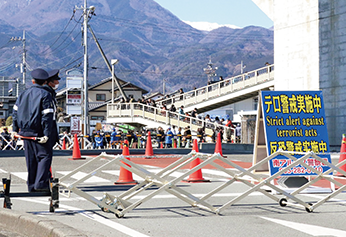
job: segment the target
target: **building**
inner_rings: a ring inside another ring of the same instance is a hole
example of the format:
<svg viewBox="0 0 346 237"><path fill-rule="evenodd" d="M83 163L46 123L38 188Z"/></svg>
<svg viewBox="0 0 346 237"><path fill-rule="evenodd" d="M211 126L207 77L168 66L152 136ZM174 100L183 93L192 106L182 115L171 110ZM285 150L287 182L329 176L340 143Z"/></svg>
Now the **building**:
<svg viewBox="0 0 346 237"><path fill-rule="evenodd" d="M345 118L346 114L345 106L346 95L344 92L346 84L345 76L346 70L346 1L324 0L307 1L295 0L290 1L274 0L252 0L274 21L274 52L275 74L275 90L279 91L296 90L321 90L323 93L329 140L330 146L340 146L342 135L346 130L346 122Z"/></svg>
<svg viewBox="0 0 346 237"><path fill-rule="evenodd" d="M0 77L0 119L6 119L10 116L11 116L13 111L13 107L16 101L17 97L17 95L21 93L23 91L24 85L19 83L18 84L18 80L9 78L7 77Z"/></svg>
<svg viewBox="0 0 346 237"><path fill-rule="evenodd" d="M112 78L110 77L88 87L88 95L89 109L90 125L94 126L98 123L106 121L107 111L107 104L112 103ZM126 82L120 79L117 79L127 97L132 97L136 100L140 99L143 95L149 92L129 82ZM66 110L67 106L66 102L68 90L74 90L65 88L57 93L58 106ZM114 100L115 102L119 102L122 96L118 88L115 85Z"/></svg>

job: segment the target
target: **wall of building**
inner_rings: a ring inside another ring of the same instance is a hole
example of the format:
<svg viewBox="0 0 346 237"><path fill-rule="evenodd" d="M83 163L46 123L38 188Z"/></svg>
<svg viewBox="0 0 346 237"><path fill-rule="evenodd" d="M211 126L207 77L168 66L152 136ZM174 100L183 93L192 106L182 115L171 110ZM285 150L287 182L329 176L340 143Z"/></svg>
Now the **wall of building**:
<svg viewBox="0 0 346 237"><path fill-rule="evenodd" d="M320 51L319 57L320 87L323 92L329 136L330 144L341 145L342 133L346 133L346 112L345 108L346 94L345 92L346 82L346 1L330 0L319 0L319 53Z"/></svg>
<svg viewBox="0 0 346 237"><path fill-rule="evenodd" d="M340 146L342 134L346 132L346 123L344 106L346 97L344 92L346 81L344 78L346 74L346 1L328 0L309 1L295 0L288 1L276 0L253 0L261 8L266 9L268 4L272 4L273 8L272 10L274 25L274 52L275 74L275 90L322 90L323 92L327 123L330 146Z"/></svg>
<svg viewBox="0 0 346 237"><path fill-rule="evenodd" d="M318 36L319 32L318 9L318 1L303 1L299 0L285 1L276 0L274 3L274 52L275 74L275 90L319 90L319 43Z"/></svg>

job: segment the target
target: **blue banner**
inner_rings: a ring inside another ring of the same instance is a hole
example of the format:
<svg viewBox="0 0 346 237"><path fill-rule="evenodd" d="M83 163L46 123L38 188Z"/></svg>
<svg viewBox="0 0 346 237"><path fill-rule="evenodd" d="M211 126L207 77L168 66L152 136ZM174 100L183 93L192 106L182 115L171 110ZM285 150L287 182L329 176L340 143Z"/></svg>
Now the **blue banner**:
<svg viewBox="0 0 346 237"><path fill-rule="evenodd" d="M329 144L322 92L320 91L262 91L261 96L267 148L269 155L279 150L298 152L308 152L312 151L325 160L331 162L329 151ZM270 173L273 175L294 161L283 156L277 156L269 162ZM284 175L294 176L317 175L303 166L299 165L287 171ZM304 162L320 171L326 171L330 168L321 162L313 158L309 158ZM303 156L295 154L297 158Z"/></svg>

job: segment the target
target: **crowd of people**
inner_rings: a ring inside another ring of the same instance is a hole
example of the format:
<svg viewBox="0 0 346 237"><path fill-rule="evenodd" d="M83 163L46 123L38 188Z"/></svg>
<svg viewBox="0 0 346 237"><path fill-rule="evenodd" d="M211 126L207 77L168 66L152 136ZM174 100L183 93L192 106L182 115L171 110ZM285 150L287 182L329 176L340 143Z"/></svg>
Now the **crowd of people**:
<svg viewBox="0 0 346 237"><path fill-rule="evenodd" d="M124 142L126 140L131 148L145 148L147 143L148 133L150 132L151 139L153 147L158 148L181 148L185 147L188 148L192 146L192 139L197 139L199 143L207 142L211 142L215 143L219 132L224 143L240 143L241 139L241 127L239 123L236 127L230 120L224 121L223 119L219 120L216 117L216 124L225 125L223 126L215 126L215 128L212 135L206 135L203 127L198 128L195 135L192 134L190 126L186 126L185 128L173 126L165 129L161 126L157 128L144 128L138 131L126 130L117 128L113 128L112 131L93 130L92 134L90 136L86 136L91 145L89 147L93 149L119 149ZM67 148L72 141L72 136L71 136L65 132L61 134L60 145L64 139Z"/></svg>
<svg viewBox="0 0 346 237"><path fill-rule="evenodd" d="M224 143L241 143L241 128L240 124L234 125L229 119L225 120L218 117L212 120L208 114L203 119L210 122L212 126L199 127L195 135L192 135L190 126L186 126L185 128L173 126L166 129L161 127L155 128L144 128L139 131L126 130L115 128L110 131L94 130L89 137L87 134L86 138L91 145L87 148L96 149L118 149L126 139L131 148L145 148L147 142L148 132L150 132L153 146L159 148L171 148L175 147L179 148L192 146L192 139L197 138L199 143L208 142L216 143L217 135L219 132ZM11 136L6 127L5 127L0 135L0 146L1 150L21 149L21 142ZM72 149L73 136L65 130L59 136L59 146L55 146L55 149L61 149L63 142L66 149ZM209 128L213 130L212 135L206 135L205 128ZM193 110L195 111L197 116L197 110Z"/></svg>

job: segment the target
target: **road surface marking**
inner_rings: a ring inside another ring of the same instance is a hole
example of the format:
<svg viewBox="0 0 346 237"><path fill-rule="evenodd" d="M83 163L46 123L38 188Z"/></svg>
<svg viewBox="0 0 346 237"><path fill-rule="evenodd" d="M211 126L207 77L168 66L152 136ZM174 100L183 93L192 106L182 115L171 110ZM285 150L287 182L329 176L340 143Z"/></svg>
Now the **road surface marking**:
<svg viewBox="0 0 346 237"><path fill-rule="evenodd" d="M315 225L305 224L288 221L276 219L265 217L260 217L262 218L269 221L288 227L307 234L314 236L326 236L345 237L346 235L346 231L339 230Z"/></svg>
<svg viewBox="0 0 346 237"><path fill-rule="evenodd" d="M110 220L92 212L81 209L67 205L59 204L59 209L63 208L64 209L66 210L75 212L79 214L92 220L107 226L125 234L129 236L138 237L149 237L149 236L127 227L116 222ZM41 204L47 205L47 201L41 201L36 199L28 198L19 198L22 200L29 202L33 202ZM41 214L46 214L49 212L41 212Z"/></svg>

